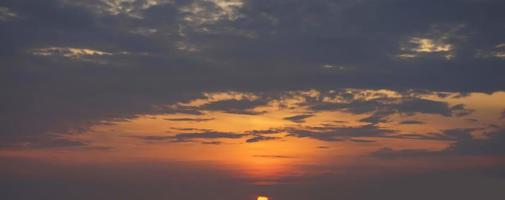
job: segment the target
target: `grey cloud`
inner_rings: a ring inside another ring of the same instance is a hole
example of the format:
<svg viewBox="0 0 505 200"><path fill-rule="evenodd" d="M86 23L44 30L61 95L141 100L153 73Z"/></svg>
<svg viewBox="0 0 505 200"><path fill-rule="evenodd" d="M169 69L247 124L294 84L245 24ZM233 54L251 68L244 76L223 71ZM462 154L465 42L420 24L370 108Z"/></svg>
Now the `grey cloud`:
<svg viewBox="0 0 505 200"><path fill-rule="evenodd" d="M390 115L398 113L408 115L412 115L416 113L435 114L449 117L454 115L457 116L468 116L472 111L465 108L465 106L461 104L453 106L452 107L446 102L424 99L416 97L412 97L390 98L384 97L368 100L355 99L356 97L352 97L345 102L334 103L326 102L315 102L313 101L308 103L310 109L315 111L328 110L339 110L356 114L371 113L371 115L359 121L375 124L387 122Z"/></svg>
<svg viewBox="0 0 505 200"><path fill-rule="evenodd" d="M477 129L465 128L456 128L452 129L448 129L435 133L413 134L405 133L401 133L394 135L383 136L386 138L410 139L423 140L429 140L456 141L472 139L472 132L476 130Z"/></svg>
<svg viewBox="0 0 505 200"><path fill-rule="evenodd" d="M217 145L224 144L222 142L218 141L205 141L201 142L201 144L213 145Z"/></svg>
<svg viewBox="0 0 505 200"><path fill-rule="evenodd" d="M1 7L0 5L0 22L3 22L11 20L17 16L17 14L8 8L6 7Z"/></svg>
<svg viewBox="0 0 505 200"><path fill-rule="evenodd" d="M42 149L49 148L79 148L83 150L88 149L94 149L95 147L90 142L72 139L62 138L64 137L41 135L43 136L39 136L19 138L15 141L11 141L8 143L4 142L0 143L0 147L6 148L31 149L36 148L34 149L44 148Z"/></svg>
<svg viewBox="0 0 505 200"><path fill-rule="evenodd" d="M242 16L232 20L225 19L194 26L183 19L192 13L180 12L180 8L194 2L188 1L145 5L150 1L122 2L122 9L113 9L103 1L19 0L3 0L1 6L16 14L16 19L0 23L0 69L2 114L0 118L3 123L0 129L5 140L22 135L33 135L50 132L67 132L101 122L128 119L141 114L154 114L173 111L163 110L160 106L198 96L205 91L229 91L276 92L285 90L357 88L418 89L467 93L476 91L489 92L504 90L502 59L475 58L475 49L492 49L503 42L505 31L501 28L504 2L499 0L475 1L417 1L389 0L377 2L344 0L340 1L315 0L311 1L245 1L242 7L233 11ZM455 58L449 61L429 58L407 61L391 57L401 52L400 43L412 37L423 37L443 35L453 28L463 26L445 41L454 45ZM130 55L101 56L105 64L90 63L72 59L52 59L48 57L31 55L30 50L48 47L67 47L93 49L109 52L130 52ZM397 108L408 113L421 112L445 115L465 115L466 112L448 109L442 104L415 100ZM378 102L358 102L341 107L353 107L347 111L358 113L375 112ZM208 109L245 114L262 114L250 111L254 106L242 106L226 108L218 103ZM352 70L323 70L320 66L328 63L338 66L352 66ZM366 121L372 124L387 120L386 116L376 115ZM198 47L199 51L189 52L177 48L181 44ZM210 4L205 7L205 12L221 12L223 8ZM134 34L131 30L158 30L151 34ZM178 111L199 114L198 110L189 108ZM252 102L229 102L225 104L247 104Z"/></svg>
<svg viewBox="0 0 505 200"><path fill-rule="evenodd" d="M151 142L193 142L196 138L196 140L201 139L205 140L212 139L237 139L242 138L248 135L249 134L231 133L226 132L206 131L202 131L204 132L185 133L181 133L173 135L167 135L159 136L161 135L145 136L135 136L133 137L138 138ZM203 141L206 142L210 142L208 141ZM210 141L213 142L217 142L215 141Z"/></svg>
<svg viewBox="0 0 505 200"><path fill-rule="evenodd" d="M396 150L386 147L370 154L372 156L387 158L416 157L421 156L442 156L465 155L492 156L501 156L505 155L505 129L487 133L487 138L483 139L475 138L471 135L472 129L452 129L444 131L439 135L439 139L456 141L446 149L439 151L435 151L420 149L412 149Z"/></svg>
<svg viewBox="0 0 505 200"><path fill-rule="evenodd" d="M280 137L277 137L267 136L258 135L246 140L247 143L254 143L263 141L276 140L280 139Z"/></svg>
<svg viewBox="0 0 505 200"><path fill-rule="evenodd" d="M176 134L175 137L177 139L203 139L222 138L228 138L233 139L240 138L246 136L245 134L230 133L222 132L204 132L200 133L186 133Z"/></svg>
<svg viewBox="0 0 505 200"><path fill-rule="evenodd" d="M287 117L284 118L284 120L292 121L293 122L298 123L302 123L306 121L304 120L315 115L310 114L304 114L302 115L298 115Z"/></svg>
<svg viewBox="0 0 505 200"><path fill-rule="evenodd" d="M253 135L265 135L281 133L285 131L287 129L283 128L271 128L273 129L259 130L254 130L246 131L246 133Z"/></svg>
<svg viewBox="0 0 505 200"><path fill-rule="evenodd" d="M318 140L327 141L341 141L346 139L364 137L383 137L394 133L394 130L383 129L379 127L372 125L367 125L359 127L334 127L320 128L323 130L318 130L313 128L311 129L298 129L294 128L288 131L288 136L303 138L310 138Z"/></svg>
<svg viewBox="0 0 505 200"><path fill-rule="evenodd" d="M448 148L446 152L464 155L498 155L500 156L505 155L505 130L499 130L499 131L488 133L486 139L476 139L464 138L459 140Z"/></svg>
<svg viewBox="0 0 505 200"><path fill-rule="evenodd" d="M169 118L164 120L171 121L179 121L196 122L202 122L214 120L214 118Z"/></svg>

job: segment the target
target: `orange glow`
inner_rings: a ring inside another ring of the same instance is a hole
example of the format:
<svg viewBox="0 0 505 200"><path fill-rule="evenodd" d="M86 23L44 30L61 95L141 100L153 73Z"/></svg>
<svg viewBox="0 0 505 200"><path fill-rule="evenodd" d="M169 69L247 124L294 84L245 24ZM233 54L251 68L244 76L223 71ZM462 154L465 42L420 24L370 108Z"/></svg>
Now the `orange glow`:
<svg viewBox="0 0 505 200"><path fill-rule="evenodd" d="M258 183L274 183L283 177L320 173L324 173L324 169L312 170L306 168L317 166L346 166L355 164L373 152L386 147L397 150L410 149L420 149L432 151L440 151L448 147L452 141L442 140L421 140L369 135L354 138L349 133L345 133L346 129L359 128L368 125L360 120L369 116L372 112L355 113L338 110L311 110L302 104L307 96L328 103L345 103L346 99L335 97L319 97L320 93L316 91L293 92L291 96L272 100L265 104L253 109L257 114L252 115L232 113L215 110L210 111L202 110L202 115L179 114L140 115L129 120L98 124L90 127L86 133L60 136L73 141L85 141L93 146L81 148L40 149L25 147L19 150L15 149L0 151L0 156L26 156L51 159L74 163L85 162L132 161L191 162L205 162L218 165L229 173L250 179ZM505 92L490 94L473 93L465 97L453 98L441 98L436 95L426 95L421 98L448 103L451 106L462 104L474 111L462 117L455 117L429 113L395 114L390 115L387 121L376 124L378 128L392 130L401 134L429 134L452 128L477 128L493 124L502 124L499 118L505 103L501 99L505 98ZM199 106L211 102L230 99L254 99L261 98L252 94L230 93L205 94L209 99L197 99L184 105L189 106ZM350 92L359 93L367 101L379 97L401 99L398 93L385 90L368 91L350 90ZM309 136L329 134L339 135L342 130L347 136L334 140ZM290 121L285 118L309 113L311 116L301 121ZM297 136L290 133L295 129L303 134L306 130L308 136ZM175 140L178 134L187 134L191 137ZM406 120L414 121L419 123L399 123ZM238 137L222 137L220 133L229 136L234 134ZM468 122L470 118L476 118L480 121ZM249 141L255 137L259 137L259 141ZM208 132L212 134L201 136L197 135ZM264 196L257 199L269 199ZM193 119L210 119L199 121Z"/></svg>
<svg viewBox="0 0 505 200"><path fill-rule="evenodd" d="M257 200L269 200L269 198L264 196L259 196L258 195Z"/></svg>

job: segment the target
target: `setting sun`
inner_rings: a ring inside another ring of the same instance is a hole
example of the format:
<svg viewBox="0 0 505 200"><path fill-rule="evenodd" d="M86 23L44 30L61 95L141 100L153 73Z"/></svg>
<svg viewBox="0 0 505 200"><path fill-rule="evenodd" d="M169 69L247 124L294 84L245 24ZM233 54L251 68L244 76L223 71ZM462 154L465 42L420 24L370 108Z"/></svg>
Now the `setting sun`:
<svg viewBox="0 0 505 200"><path fill-rule="evenodd" d="M258 196L257 200L268 200L268 197L262 196Z"/></svg>

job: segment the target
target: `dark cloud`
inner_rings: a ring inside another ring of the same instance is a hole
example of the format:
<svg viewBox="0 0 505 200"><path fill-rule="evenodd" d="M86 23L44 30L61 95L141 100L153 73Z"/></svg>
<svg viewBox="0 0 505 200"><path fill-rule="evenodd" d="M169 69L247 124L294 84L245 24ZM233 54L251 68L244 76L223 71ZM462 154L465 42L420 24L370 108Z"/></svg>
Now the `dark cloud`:
<svg viewBox="0 0 505 200"><path fill-rule="evenodd" d="M176 133L175 138L180 139L205 139L224 138L232 138L230 139L240 138L245 136L245 134L228 133L222 132L203 132L201 133L185 133L177 134Z"/></svg>
<svg viewBox="0 0 505 200"><path fill-rule="evenodd" d="M494 155L501 156L505 155L505 130L501 130L493 132L487 134L487 138L483 139L476 139L467 137L460 139L455 143L450 146L446 151L452 153L463 155Z"/></svg>
<svg viewBox="0 0 505 200"><path fill-rule="evenodd" d="M46 148L78 148L83 150L91 148L95 148L90 142L73 139L69 139L60 137L52 136L46 136L42 135L42 136L19 138L17 141L8 143L0 143L0 147L9 148L33 149Z"/></svg>
<svg viewBox="0 0 505 200"><path fill-rule="evenodd" d="M394 158L401 157L405 158L423 156L438 156L461 155L486 156L501 156L505 155L505 130L501 130L487 133L487 138L483 139L475 138L471 135L472 129L452 129L451 130L447 130L438 135L438 139L456 141L445 149L440 151L436 151L420 149L412 149L394 150L390 148L384 148L370 154L373 156L388 158ZM428 136L426 139L437 139L437 138Z"/></svg>
<svg viewBox="0 0 505 200"><path fill-rule="evenodd" d="M169 118L164 120L173 121L179 121L196 122L201 122L215 120L212 118Z"/></svg>
<svg viewBox="0 0 505 200"><path fill-rule="evenodd" d="M302 115L298 115L287 117L284 118L284 120L292 121L293 122L298 123L302 123L306 121L304 120L315 115L310 114L304 114Z"/></svg>
<svg viewBox="0 0 505 200"><path fill-rule="evenodd" d="M351 138L368 137L382 137L394 133L394 131L386 129L383 129L373 125L365 125L367 126L353 127L334 127L320 128L320 130L314 129L315 128L309 129L297 129L295 128L288 130L288 136L303 138L310 138L325 141L340 141Z"/></svg>
<svg viewBox="0 0 505 200"><path fill-rule="evenodd" d="M408 133L398 133L394 135L390 135L384 136L382 137L389 138L407 139L424 140L430 140L451 141L457 141L465 139L470 139L473 137L471 133L477 129L463 128L456 128L454 129L448 129L435 133L412 134Z"/></svg>
<svg viewBox="0 0 505 200"><path fill-rule="evenodd" d="M192 142L195 140L204 139L202 140L217 139L237 139L242 138L246 136L248 136L248 134L231 133L226 132L206 131L202 131L204 132L186 133L181 133L173 135L167 135L161 136L157 135L147 136L135 136L135 138L139 138L150 142ZM213 142L217 142L215 141L210 141ZM205 141L203 142L207 142L209 141Z"/></svg>
<svg viewBox="0 0 505 200"><path fill-rule="evenodd" d="M397 98L393 98L383 97L365 100L358 94L341 93L336 96L342 98L348 98L343 102L336 103L313 101L307 103L311 109L315 111L332 110L338 110L355 114L373 113L371 115L360 120L360 121L372 124L384 123L388 121L388 117L394 114L412 115L416 113L433 114L441 115L446 117L455 116L459 117L469 115L472 111L465 108L466 107L462 104L451 106L446 102L430 100L417 97L409 97L409 95L405 95L405 97Z"/></svg>
<svg viewBox="0 0 505 200"><path fill-rule="evenodd" d="M254 143L263 141L276 140L280 139L282 138L278 137L267 136L258 135L246 140L247 143Z"/></svg>
<svg viewBox="0 0 505 200"><path fill-rule="evenodd" d="M478 57L476 50L495 51L502 42L505 31L501 25L503 1L496 0L476 1L418 1L390 0L378 2L344 0L340 1L317 0L313 1L248 1L228 14L214 2L178 1L149 4L144 1L129 1L116 4L112 1L6 0L1 3L1 16L16 16L0 22L0 72L1 136L3 141L51 132L65 133L83 130L94 124L125 120L144 114L175 113L202 114L200 109L242 114L262 114L252 109L265 103L252 100L230 100L208 104L200 108L168 108L163 106L200 97L203 91L235 91L272 92L309 89L336 90L343 88L391 89L396 90L412 89L459 92L464 95L474 91L489 92L504 90L503 59L496 57ZM465 116L470 112L460 107L448 107L443 103L417 99L410 99L381 111L376 108L385 106L378 102L355 102L344 105L313 105L314 109L324 110L334 108L356 113L377 113L362 121L374 124L386 121L389 113L428 113L449 116ZM439 53L425 53L419 57L407 60L398 58L403 44L409 44L412 37L426 38L436 42L451 44L454 57L448 61ZM62 49L74 48L106 52L111 54L71 56L33 54L38 50L52 47ZM201 12L196 13L181 9L193 4L200 6ZM337 66L328 69L322 66Z"/></svg>
<svg viewBox="0 0 505 200"><path fill-rule="evenodd" d="M218 141L205 141L201 142L201 144L213 145L217 145L224 144L222 142Z"/></svg>
<svg viewBox="0 0 505 200"><path fill-rule="evenodd" d="M286 131L286 129L284 128L271 128L273 129L259 130L254 130L246 131L246 133L253 135L263 135L276 134L281 133Z"/></svg>

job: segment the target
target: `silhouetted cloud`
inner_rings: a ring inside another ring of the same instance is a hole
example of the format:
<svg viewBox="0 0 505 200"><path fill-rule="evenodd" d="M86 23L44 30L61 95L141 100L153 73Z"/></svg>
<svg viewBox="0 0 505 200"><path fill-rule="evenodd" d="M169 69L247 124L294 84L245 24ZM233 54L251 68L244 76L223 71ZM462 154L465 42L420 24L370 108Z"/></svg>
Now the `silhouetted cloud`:
<svg viewBox="0 0 505 200"><path fill-rule="evenodd" d="M212 118L168 118L164 120L173 121L179 121L196 122L202 122L206 121L215 120Z"/></svg>
<svg viewBox="0 0 505 200"><path fill-rule="evenodd" d="M471 135L472 129L453 129L444 131L438 138L445 140L447 139L456 141L444 150L438 151L419 149L408 149L396 150L386 147L370 154L374 156L387 158L404 157L433 156L463 155L490 156L501 156L505 155L505 131L504 129L492 132L488 132L485 139L475 138ZM432 137L431 139L437 139Z"/></svg>
<svg viewBox="0 0 505 200"><path fill-rule="evenodd" d="M287 117L284 118L284 120L292 121L293 122L298 123L302 123L306 121L304 120L315 115L310 114L304 114L302 115L298 115Z"/></svg>
<svg viewBox="0 0 505 200"><path fill-rule="evenodd" d="M193 140L194 139L236 139L241 138L247 136L247 134L243 134L233 133L221 132L210 131L206 132L186 133L181 133L173 135L159 136L136 136L143 139L147 141L159 141L180 142L188 142Z"/></svg>
<svg viewBox="0 0 505 200"><path fill-rule="evenodd" d="M254 130L246 131L246 133L253 135L263 135L276 134L281 133L286 131L285 128L271 128L273 129L258 130Z"/></svg>
<svg viewBox="0 0 505 200"><path fill-rule="evenodd" d="M343 88L385 88L395 90L414 88L423 90L452 91L467 94L474 91L487 92L504 90L502 48L504 31L500 28L503 2L498 0L445 2L431 0L407 3L402 1L389 1L370 3L366 1L274 1L240 2L234 6L213 1L89 1L79 2L59 0L28 1L5 0L0 7L0 42L3 47L0 51L2 103L4 108L0 117L5 124L1 129L3 139L48 132L67 132L101 122L127 119L144 114L173 113L202 114L198 108L168 108L163 105L187 100L209 91L260 91L264 92L307 89L336 90ZM462 116L469 112L449 107L443 103L412 99L390 108L399 112L411 113L415 112ZM264 102L232 100L205 105L201 109L243 114L262 114L251 110ZM314 109L326 110L335 107L355 113L374 112L380 102L357 102L344 105L314 105ZM373 124L388 120L383 113L363 120ZM402 54L416 54L413 58L406 59L398 58ZM377 25L386 20L390 25ZM327 69L320 66L335 66Z"/></svg>
<svg viewBox="0 0 505 200"><path fill-rule="evenodd" d="M394 130L383 129L379 127L372 125L364 125L366 126L354 127L336 127L320 128L320 130L314 129L315 128L309 129L297 129L295 128L288 130L288 136L303 138L309 138L326 141L341 141L346 139L364 137L382 137L394 133Z"/></svg>
<svg viewBox="0 0 505 200"><path fill-rule="evenodd" d="M202 142L201 143L201 144L214 145L219 145L223 143L219 141L204 141Z"/></svg>
<svg viewBox="0 0 505 200"><path fill-rule="evenodd" d="M176 134L175 137L177 139L183 139L181 140L190 139L206 139L225 138L232 138L230 139L239 138L246 136L246 134L227 133L225 132L204 132L200 133L186 133Z"/></svg>
<svg viewBox="0 0 505 200"><path fill-rule="evenodd" d="M280 139L280 137L264 136L258 135L246 140L247 143L254 143L264 141L275 140Z"/></svg>
<svg viewBox="0 0 505 200"><path fill-rule="evenodd" d="M400 121L399 124L424 124L424 122L415 120L403 120L405 121Z"/></svg>
<svg viewBox="0 0 505 200"><path fill-rule="evenodd" d="M15 142L11 143L0 143L0 147L11 148L24 148L28 149L49 148L80 148L82 149L87 148L91 148L92 146L90 142L72 139L50 136L38 136L36 137L31 137L19 140Z"/></svg>
<svg viewBox="0 0 505 200"><path fill-rule="evenodd" d="M479 139L466 137L460 139L455 143L450 146L446 151L450 153L465 155L496 155L501 156L505 155L505 129L503 129L498 131L492 132L486 134L487 138L483 139Z"/></svg>

